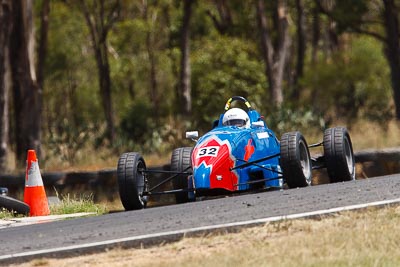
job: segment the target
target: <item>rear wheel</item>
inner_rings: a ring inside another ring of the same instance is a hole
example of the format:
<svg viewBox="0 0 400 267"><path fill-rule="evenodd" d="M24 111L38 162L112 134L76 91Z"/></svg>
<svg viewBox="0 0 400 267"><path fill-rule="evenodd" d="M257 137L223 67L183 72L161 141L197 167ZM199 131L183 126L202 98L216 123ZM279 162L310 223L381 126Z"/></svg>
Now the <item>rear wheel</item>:
<svg viewBox="0 0 400 267"><path fill-rule="evenodd" d="M349 134L346 128L342 127L336 127L325 130L324 135L323 145L324 149L324 154L325 162L330 180L332 183L336 182L349 181L355 179L355 163L353 151L352 144Z"/></svg>
<svg viewBox="0 0 400 267"><path fill-rule="evenodd" d="M118 162L117 173L119 190L120 198L125 210L133 210L142 209L146 206L147 202L147 196L144 196L144 192L148 191L147 184L147 180L145 172L146 168L145 161L139 153L129 152L130 153L125 153L120 157Z"/></svg>
<svg viewBox="0 0 400 267"><path fill-rule="evenodd" d="M174 150L171 156L171 171L176 172L192 172L191 162L191 158L192 148L190 147L181 147L183 148L178 148ZM188 175L181 174L173 179L173 184L174 190L181 189L188 190ZM189 201L188 192L178 192L180 193L175 193L176 203L185 203Z"/></svg>
<svg viewBox="0 0 400 267"><path fill-rule="evenodd" d="M291 132L283 134L280 144L281 154L281 167L285 181L290 188L305 187L311 185L312 168L310 155L306 141L300 132Z"/></svg>

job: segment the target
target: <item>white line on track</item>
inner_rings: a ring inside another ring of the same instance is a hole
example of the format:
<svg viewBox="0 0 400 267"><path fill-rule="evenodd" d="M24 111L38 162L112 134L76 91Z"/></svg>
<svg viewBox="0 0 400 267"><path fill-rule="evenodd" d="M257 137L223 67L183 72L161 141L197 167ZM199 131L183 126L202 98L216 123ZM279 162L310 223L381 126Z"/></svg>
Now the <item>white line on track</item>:
<svg viewBox="0 0 400 267"><path fill-rule="evenodd" d="M93 215L96 213L94 212L84 212L86 213L81 213L67 214L59 215L37 216L32 217L14 218L4 220L0 220L0 229L3 228L12 227L23 226L33 224L43 223L55 221L70 218L82 217L87 216Z"/></svg>
<svg viewBox="0 0 400 267"><path fill-rule="evenodd" d="M53 254L59 252L77 251L78 250L88 248L102 247L113 244L121 244L127 242L144 240L149 239L176 236L180 236L208 231L218 230L249 225L255 225L269 222L273 222L283 220L295 219L318 216L352 210L363 209L369 207L383 206L398 203L400 203L400 198L395 199L361 204L353 205L334 208L309 212L288 215L271 217L245 221L199 227L185 229L144 235L128 237L84 244L48 249L39 250L19 253L4 255L0 256L0 260L4 260L13 258L34 256L35 255L40 255Z"/></svg>

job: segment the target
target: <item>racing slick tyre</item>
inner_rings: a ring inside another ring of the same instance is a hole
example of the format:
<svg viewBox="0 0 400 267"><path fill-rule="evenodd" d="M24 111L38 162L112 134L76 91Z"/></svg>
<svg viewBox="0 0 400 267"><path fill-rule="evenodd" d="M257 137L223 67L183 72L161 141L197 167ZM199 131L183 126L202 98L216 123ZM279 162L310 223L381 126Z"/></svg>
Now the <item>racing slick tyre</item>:
<svg viewBox="0 0 400 267"><path fill-rule="evenodd" d="M117 169L117 177L119 189L120 198L125 210L133 210L142 209L146 207L147 201L147 196L144 196L144 192L148 191L147 186L147 180L145 171L146 169L145 161L139 153L132 152L128 152L123 154L119 159Z"/></svg>
<svg viewBox="0 0 400 267"><path fill-rule="evenodd" d="M331 183L338 182L355 180L355 163L353 151L352 144L349 134L346 128L342 127L336 127L325 130L323 139L324 157L326 166L329 177Z"/></svg>
<svg viewBox="0 0 400 267"><path fill-rule="evenodd" d="M182 147L174 150L171 156L171 171L176 172L191 172L192 170L191 163L191 159L192 147ZM188 190L188 175L180 174L173 180L173 186L174 190L181 189ZM175 193L176 203L180 204L181 203L185 203L189 201L189 197L188 192L179 192Z"/></svg>
<svg viewBox="0 0 400 267"><path fill-rule="evenodd" d="M289 188L304 187L311 185L312 171L311 159L307 144L305 139L300 132L291 132L283 134L280 142L281 162L281 167L283 174L285 180Z"/></svg>
<svg viewBox="0 0 400 267"><path fill-rule="evenodd" d="M24 215L29 215L30 209L29 205L23 202L5 195L0 195L0 210L4 208L5 209L11 212L13 212Z"/></svg>

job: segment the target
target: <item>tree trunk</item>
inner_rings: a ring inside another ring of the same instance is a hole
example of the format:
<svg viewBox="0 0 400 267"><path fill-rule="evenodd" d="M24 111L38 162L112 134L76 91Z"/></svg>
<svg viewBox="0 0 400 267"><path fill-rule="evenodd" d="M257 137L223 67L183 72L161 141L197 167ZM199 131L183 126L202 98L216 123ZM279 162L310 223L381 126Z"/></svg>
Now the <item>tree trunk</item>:
<svg viewBox="0 0 400 267"><path fill-rule="evenodd" d="M304 62L306 47L306 27L303 0L296 0L297 18L297 57L296 70L294 82L294 88L293 93L291 98L295 100L299 98L301 89L299 83L299 79L303 76Z"/></svg>
<svg viewBox="0 0 400 267"><path fill-rule="evenodd" d="M7 165L8 150L9 142L8 138L9 130L8 110L9 108L9 90L10 84L9 77L9 41L11 25L12 3L11 5L12 0L1 0L0 11L0 172L4 172L8 170Z"/></svg>
<svg viewBox="0 0 400 267"><path fill-rule="evenodd" d="M112 100L110 70L107 52L108 51L106 42L104 41L94 46L96 56L96 60L98 68L99 78L100 92L107 125L107 136L111 144L113 144L115 137L115 125L114 121Z"/></svg>
<svg viewBox="0 0 400 267"><path fill-rule="evenodd" d="M396 111L396 119L400 121L400 57L399 34L399 28L398 11L396 6L394 0L384 0L384 20L386 35L386 56L390 66L391 76L391 81L394 95L394 99Z"/></svg>
<svg viewBox="0 0 400 267"><path fill-rule="evenodd" d="M34 148L40 157L40 148L41 142L40 138L41 120L41 93L38 88L36 80L33 55L34 53L33 8L32 0L14 0L12 3L13 17L13 27L10 39L10 52L13 89L15 122L16 156L17 164L25 165L26 150Z"/></svg>
<svg viewBox="0 0 400 267"><path fill-rule="evenodd" d="M154 115L157 121L158 117L159 101L158 92L157 74L156 69L156 60L155 58L153 49L151 47L150 40L150 36L148 36L147 39L147 53L149 57L150 69L150 99L153 106L154 114Z"/></svg>
<svg viewBox="0 0 400 267"><path fill-rule="evenodd" d="M230 28L232 28L233 23L231 14L230 9L228 3L228 1L224 0L214 0L214 4L216 7L219 15L218 19L211 11L207 11L207 13L211 18L212 19L216 29L217 29L220 34L226 34Z"/></svg>
<svg viewBox="0 0 400 267"><path fill-rule="evenodd" d="M147 54L149 59L150 73L150 100L152 104L153 112L153 117L154 117L157 124L158 124L159 120L159 96L158 89L157 74L156 65L157 65L156 61L157 61L155 53L155 49L153 45L154 41L152 37L153 33L149 30L146 34L146 42ZM148 21L148 7L147 3L144 3L143 14L145 20ZM152 22L155 24L155 21Z"/></svg>
<svg viewBox="0 0 400 267"><path fill-rule="evenodd" d="M277 0L276 11L277 16L276 20L277 30L276 47L273 46L271 36L270 30L268 27L267 19L265 15L265 11L264 0L257 0L257 13L258 23L261 35L261 46L262 54L266 67L266 75L268 79L270 93L272 100L272 104L279 107L283 102L283 93L282 84L287 52L290 44L287 15L286 2L282 0Z"/></svg>
<svg viewBox="0 0 400 267"><path fill-rule="evenodd" d="M318 51L318 45L320 38L320 16L319 18L320 13L319 9L319 5L316 5L313 9L313 19L312 23L313 27L312 34L312 62L313 64L317 63Z"/></svg>
<svg viewBox="0 0 400 267"><path fill-rule="evenodd" d="M339 37L336 30L336 22L333 20L329 18L328 17L328 22L327 29L328 27L327 35L327 39L329 50L329 54L332 54L338 51L339 45ZM331 57L331 56L332 55L328 56Z"/></svg>
<svg viewBox="0 0 400 267"><path fill-rule="evenodd" d="M50 0L43 0L42 6L40 14L40 32L38 48L37 72L37 82L38 86L41 91L43 90L44 76L44 70L45 62L47 51L47 42L49 21L50 5Z"/></svg>
<svg viewBox="0 0 400 267"><path fill-rule="evenodd" d="M112 146L115 138L115 126L113 114L113 110L111 88L110 68L108 58L107 35L113 24L119 15L120 1L108 2L104 0L99 0L99 6L95 5L92 7L88 6L89 4L82 0L78 3L80 3L90 34L92 42L92 47L94 51L96 63L97 64L100 93L107 126L107 130L106 135ZM106 15L105 4L112 4Z"/></svg>
<svg viewBox="0 0 400 267"><path fill-rule="evenodd" d="M150 37L150 33L148 33L147 40L147 51L149 59L150 67L150 99L152 103L154 112L154 116L157 122L159 115L159 106L158 85L157 80L156 63L156 59L154 54L154 50L152 47Z"/></svg>
<svg viewBox="0 0 400 267"><path fill-rule="evenodd" d="M181 31L181 63L180 86L180 105L182 108L181 113L189 115L192 109L191 88L191 78L190 55L190 24L191 12L193 1L189 0L184 0L184 13L182 26Z"/></svg>

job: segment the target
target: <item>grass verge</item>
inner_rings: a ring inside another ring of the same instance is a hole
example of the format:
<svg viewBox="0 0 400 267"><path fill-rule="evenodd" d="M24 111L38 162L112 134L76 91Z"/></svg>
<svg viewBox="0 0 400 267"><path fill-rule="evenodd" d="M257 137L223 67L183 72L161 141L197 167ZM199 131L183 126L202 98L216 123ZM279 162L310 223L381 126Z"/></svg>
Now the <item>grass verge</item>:
<svg viewBox="0 0 400 267"><path fill-rule="evenodd" d="M20 217L24 217L24 216L7 210L5 208L1 208L0 211L0 219L6 219Z"/></svg>
<svg viewBox="0 0 400 267"><path fill-rule="evenodd" d="M93 194L86 195L72 196L68 194L61 196L60 201L49 205L51 215L58 215L78 213L87 212L93 212L97 215L104 214L108 212L106 205L100 204L95 204L93 200ZM18 217L25 217L21 215L8 211L4 209L0 209L0 219L8 219Z"/></svg>
<svg viewBox="0 0 400 267"><path fill-rule="evenodd" d="M53 215L71 214L75 213L88 212L94 212L98 215L106 213L107 211L105 206L100 204L95 204L93 200L93 194L88 195L84 195L71 197L72 195L68 194L61 197L60 202L50 205L50 213Z"/></svg>

